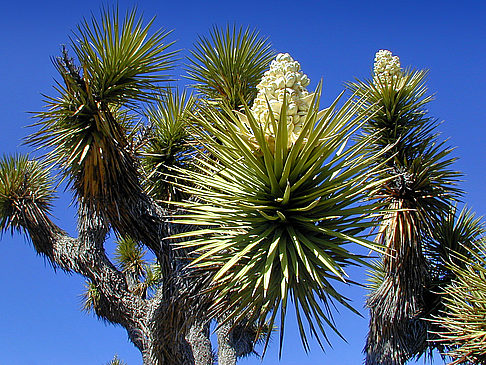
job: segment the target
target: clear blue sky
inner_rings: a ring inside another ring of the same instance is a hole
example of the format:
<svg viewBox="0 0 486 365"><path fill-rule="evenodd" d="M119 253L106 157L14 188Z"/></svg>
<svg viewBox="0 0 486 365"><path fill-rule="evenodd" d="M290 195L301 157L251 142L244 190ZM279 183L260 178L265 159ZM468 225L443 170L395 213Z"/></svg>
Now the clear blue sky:
<svg viewBox="0 0 486 365"><path fill-rule="evenodd" d="M288 52L301 63L303 70L312 80L311 89L322 77L324 81L323 105L329 103L343 88L343 82L370 75L374 53L380 49L390 49L401 58L402 65L430 69L429 88L437 97L430 107L430 115L446 121L441 125L442 133L456 149L455 154L459 159L455 166L466 175L462 187L468 192L464 200L481 215L486 215L486 156L485 152L486 140L486 3L482 1L255 1L141 1L118 1L122 10L136 5L147 19L156 15L155 26L174 30L171 39L178 41L175 47L184 51L191 47L199 34L206 34L211 26L233 23L255 27L270 39L277 51ZM138 352L128 341L125 331L119 327L109 326L80 311L83 281L79 276L56 273L35 253L29 242L20 236L5 235L0 243L0 365L89 364L105 364L116 353L129 364L142 364ZM59 54L60 45L69 43L68 36L82 18L98 13L101 5L113 3L89 0L74 1L4 1L0 7L0 153L27 152L20 139L30 132L25 126L32 122L28 113L42 109L41 93L52 94L53 79L57 76L49 58ZM311 354L307 355L303 352L296 328L288 324L281 364L325 364L348 365L362 364L367 323L366 312L363 308L365 290L353 287L343 289L365 317L361 318L342 309L336 315L336 321L348 343L331 335L333 348L327 347L325 354L314 344ZM57 202L55 214L59 225L74 234L74 219L68 196L62 196ZM277 339L262 364L278 364ZM364 281L363 269L350 271L351 279ZM259 364L259 359L251 358L241 364ZM443 363L437 356L433 364Z"/></svg>

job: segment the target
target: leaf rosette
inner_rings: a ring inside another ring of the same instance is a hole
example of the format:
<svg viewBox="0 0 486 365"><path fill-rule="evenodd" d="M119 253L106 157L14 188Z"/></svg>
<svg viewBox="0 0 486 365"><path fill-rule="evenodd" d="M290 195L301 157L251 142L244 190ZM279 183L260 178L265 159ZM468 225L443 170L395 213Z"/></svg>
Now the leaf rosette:
<svg viewBox="0 0 486 365"><path fill-rule="evenodd" d="M262 327L266 324L272 327L280 313L281 345L288 304L293 302L304 347L308 349L307 334L303 323L308 323L310 333L319 340L326 337L325 324L337 332L333 324L330 305L334 299L352 310L347 299L333 288L333 281L346 281L344 268L351 264L363 264L363 257L346 249L347 243L355 243L376 251L377 246L366 239L364 230L372 224L364 218L374 208L373 203L362 203L363 192L371 188L370 177L378 167L370 168L374 157L363 152L368 139L349 145L350 136L361 126L360 106L349 99L338 109L339 98L327 109L319 112L320 85L314 94L294 140L289 143L288 113L290 104L285 95L277 113L268 105L268 119L263 124L248 107L244 111L244 116L227 108L203 108L194 116L198 126L193 133L208 152L198 157L195 168L191 170L180 170L187 182L186 191L197 199L182 204L187 213L176 218L177 222L201 228L175 236L185 239L181 246L192 249L195 258L191 265L214 272L213 283L217 290L213 310L215 315L227 314L229 319L250 316ZM275 133L268 139L269 131Z"/></svg>
<svg viewBox="0 0 486 365"><path fill-rule="evenodd" d="M12 156L4 156L0 161L0 231L4 231L10 228L12 232L18 230L24 229L27 221L34 222L45 217L51 211L51 203L54 197L53 181L48 166L43 162L29 159L27 155L16 155Z"/></svg>

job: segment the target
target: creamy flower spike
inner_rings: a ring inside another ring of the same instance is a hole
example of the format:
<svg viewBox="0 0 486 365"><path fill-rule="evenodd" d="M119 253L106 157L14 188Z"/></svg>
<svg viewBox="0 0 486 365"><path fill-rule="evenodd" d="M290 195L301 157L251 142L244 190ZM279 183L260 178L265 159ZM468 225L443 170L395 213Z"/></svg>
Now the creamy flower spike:
<svg viewBox="0 0 486 365"><path fill-rule="evenodd" d="M261 82L257 85L258 93L254 101L251 111L254 117L262 126L271 150L274 148L275 132L270 117L269 104L276 122L279 120L285 93L287 94L287 111L288 145L289 148L297 139L300 132L311 103L314 94L310 94L306 88L309 84L310 80L301 70L300 64L296 61L288 53L276 55L276 59L271 62L269 70L265 72ZM247 125L247 119L245 115L238 113L240 120L243 124ZM249 138L251 143L252 138Z"/></svg>
<svg viewBox="0 0 486 365"><path fill-rule="evenodd" d="M379 50L375 56L374 69L375 81L379 79L381 83L386 84L391 84L393 79L402 76L400 61L398 56L393 56L391 51L387 50Z"/></svg>

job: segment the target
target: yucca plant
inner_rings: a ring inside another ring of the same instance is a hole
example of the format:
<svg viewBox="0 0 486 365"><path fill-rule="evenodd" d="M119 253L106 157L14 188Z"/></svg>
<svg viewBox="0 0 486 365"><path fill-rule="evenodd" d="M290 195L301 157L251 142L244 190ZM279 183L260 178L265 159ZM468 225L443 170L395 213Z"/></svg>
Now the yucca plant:
<svg viewBox="0 0 486 365"><path fill-rule="evenodd" d="M86 280L85 287L85 291L81 294L82 304L82 310L89 313L92 312L96 314L99 308L100 300L100 292L92 282Z"/></svg>
<svg viewBox="0 0 486 365"><path fill-rule="evenodd" d="M82 202L102 217L106 217L118 232L130 231L135 232L136 238L147 236L152 239L149 228L142 225L135 211L140 205L138 201L142 193L136 159L130 149L134 115L128 111L137 103L152 100L157 94L159 82L170 80L165 72L173 66L172 57L174 53L166 50L172 43L165 43L168 33L160 30L150 34L151 20L146 26L133 10L121 20L116 9L103 11L100 22L96 19L83 21L74 34L71 45L76 58L71 58L65 48L62 56L53 60L62 80L55 88L59 96L46 98L46 111L38 114L39 122L34 125L39 129L27 139L31 145L48 150L47 159L59 167L71 187L78 202Z"/></svg>
<svg viewBox="0 0 486 365"><path fill-rule="evenodd" d="M74 33L72 44L54 62L61 77L56 87L57 97L46 97L46 110L38 114L37 131L28 138L30 145L47 150L47 163L21 156L7 157L0 161L0 231L27 231L36 250L55 266L81 275L87 280L84 307L105 321L123 326L133 344L140 350L145 364L213 364L209 325L214 318L218 323L218 363L235 365L237 358L253 353L255 344L264 339L265 347L276 324L280 323L280 348L282 344L287 310L294 309L305 350L309 350L308 333L321 343L329 328L337 332L332 320L332 305L337 301L352 310L351 303L334 288L335 281L354 283L346 275L346 266L368 263L348 246L356 244L386 253L374 272L376 289L368 303L378 303L373 313L392 317L392 325L377 318L375 328L384 328L373 348L389 349L386 336L390 327L410 344L409 322L423 319L421 292L459 283L462 273L448 262L466 270L448 251L461 251L468 260L484 256L464 252L460 234L447 232L449 201L457 192L453 185L458 175L448 169L452 159L433 131L437 123L426 116L425 74L379 65L375 79L350 85L355 93L351 100L336 99L328 109L319 110L320 85L314 94L307 91L310 80L301 72L299 63L286 54L279 54L265 73L273 55L268 42L251 29L232 27L214 28L207 38L201 36L189 58L188 77L193 82L198 100L187 94L160 87L173 63L166 31L151 32L152 20L145 25L135 12L128 12L123 21L116 10L103 10L100 20L84 20ZM78 237L71 237L48 218L55 189L49 173L56 167L72 189L78 212ZM104 244L112 228L120 239L113 263L105 252ZM396 287L407 294L393 302L388 295L376 300L391 285L399 278ZM444 318L453 318L454 307L439 299L433 313L444 309ZM380 223L377 242L368 241L369 229ZM157 256L151 266L144 256L147 247ZM398 355L399 362L419 351L418 347ZM465 342L447 342L446 347L456 352ZM457 227L476 222L458 216ZM438 324L438 333L446 333L447 324ZM376 356L376 363L387 363L387 358ZM365 132L359 139L353 138L360 129ZM177 242L166 238L176 232ZM408 301L410 309L399 307Z"/></svg>
<svg viewBox="0 0 486 365"><path fill-rule="evenodd" d="M192 96L170 89L166 89L146 112L149 122L149 132L142 150L142 165L146 178L146 190L156 199L162 201L180 201L187 197L172 182L174 178L171 168L187 166L194 154L194 149L191 145L191 138L188 129L190 122L190 114L195 106L195 100Z"/></svg>
<svg viewBox="0 0 486 365"><path fill-rule="evenodd" d="M146 262L144 258L145 252L133 239L129 238L123 238L117 241L117 246L115 252L115 258L118 262L123 272L127 274L128 273L133 276L133 279L138 281L141 277L145 275L145 270Z"/></svg>
<svg viewBox="0 0 486 365"><path fill-rule="evenodd" d="M337 100L327 109L319 111L320 86L313 95L304 90L309 81L300 71L300 66L288 55L279 55L259 87L259 98L265 98L265 84L275 92L264 111L256 100L252 109L245 107L244 114L225 109L208 108L195 116L200 129L195 130L195 137L208 152L197 159L196 171L182 171L188 184L186 191L198 199L184 205L188 213L178 217L178 222L206 228L179 235L188 239L181 246L192 249L196 258L191 265L214 272L212 281L217 290L213 313L229 313L229 319L248 316L262 328L265 322L271 329L280 313L280 346L282 341L288 306L294 306L304 348L309 349L304 322L308 324L312 335L319 340L326 336L326 324L336 332L331 316L330 303L335 300L352 309L347 300L333 288L333 281L346 281L345 265L363 264L362 257L347 250L346 243L355 243L374 250L377 246L360 235L371 222L363 220L373 205L359 203L365 191L373 186L369 181L370 174L379 167L370 168L376 156L363 152L372 137L348 146L346 142L360 125L355 117L361 107L349 99L338 109ZM281 92L269 84L280 83L280 76L289 81L280 85Z"/></svg>
<svg viewBox="0 0 486 365"><path fill-rule="evenodd" d="M126 363L119 358L118 355L115 355L113 359L109 362L108 361L107 365L126 365Z"/></svg>
<svg viewBox="0 0 486 365"><path fill-rule="evenodd" d="M0 230L25 231L34 246L54 266L67 272L81 274L87 282L83 303L85 310L92 311L101 320L124 327L129 339L140 352L145 364L183 364L212 365L214 357L208 330L213 318L208 311L215 293L208 291L210 271L201 272L185 266L189 262L186 250L176 250L167 237L186 228L172 223L172 203L190 196L189 190L181 194L180 179L175 168L200 172L204 165L189 166L187 160L202 152L201 161L214 167L220 163L217 156L208 154L186 130L188 117L191 123L214 110L206 108L207 104L234 117L233 110L252 101L259 81L272 53L266 41L261 39L256 32L237 28L213 32L211 40L203 44L212 52L211 42L216 41L218 53L196 59L191 68L198 77L196 94L203 99L197 103L187 94L170 91L170 85L159 83L169 81L168 71L173 65L170 43L166 43L168 32L151 30L153 21L145 23L134 11L120 17L117 10L104 9L99 18L93 17L83 21L73 34L71 43L53 62L60 76L53 96L45 96L45 108L34 126L37 130L27 139L30 144L46 153L47 163L21 156L4 158L0 163ZM258 334L268 335L272 327L253 322L251 316L228 318L226 312L215 319L221 323L218 330L218 363L234 365L239 357L253 353ZM77 234L72 237L51 221L49 216L54 190L49 171L57 171L56 188L64 180L73 193L74 205L77 209ZM105 251L105 243L111 231L121 240L114 259ZM299 107L289 104L287 114L302 112L310 102L307 98ZM156 258L154 265L147 265L143 254L150 249ZM214 61L216 66L207 68L208 73L196 73ZM254 141L250 135L249 148L255 149ZM322 143L300 141L301 145ZM205 89L204 85L214 85L214 90ZM262 158L261 151L255 151L255 157ZM294 117L295 127L302 128ZM268 142L275 145L275 137ZM199 187L189 183L190 189Z"/></svg>
<svg viewBox="0 0 486 365"><path fill-rule="evenodd" d="M459 212L456 206L451 206L449 210L434 226L431 236L427 237L425 242L424 251L428 258L432 262L431 268L435 279L441 283L437 286L444 286L449 283L455 276L450 267L463 267L466 263L464 259L471 257L471 252L474 252L477 247L477 243L486 232L486 228L482 222L482 217L477 217L473 211L467 207L463 207Z"/></svg>
<svg viewBox="0 0 486 365"><path fill-rule="evenodd" d="M473 247L469 249L469 255L460 257L462 264L451 264L450 269L454 275L452 282L441 291L443 308L439 316L434 318L433 322L438 328L436 333L438 337L437 342L446 348L446 354L454 359L453 364L486 364L486 324L485 320L486 314L486 244L483 236L480 240L476 241Z"/></svg>
<svg viewBox="0 0 486 365"><path fill-rule="evenodd" d="M140 245L131 238L122 238L117 241L117 246L115 250L115 259L126 277L129 288L133 293L143 298L147 298L154 289L161 283L162 275L160 265L156 263L149 264L145 256L146 253Z"/></svg>
<svg viewBox="0 0 486 365"><path fill-rule="evenodd" d="M191 52L189 59L187 78L194 82L193 86L205 100L227 103L233 109L237 109L241 106L249 103L256 97L257 91L256 87L274 54L268 41L260 37L258 31L228 25L224 28L214 27L208 37L201 36Z"/></svg>
<svg viewBox="0 0 486 365"><path fill-rule="evenodd" d="M150 297L158 288L162 280L162 273L160 265L156 263L153 263L145 266L145 277L143 281L139 285L138 289L137 289L140 294L141 292L143 297Z"/></svg>
<svg viewBox="0 0 486 365"><path fill-rule="evenodd" d="M402 364L412 357L423 353L427 348L427 326L421 318L426 312L424 295L430 283L429 263L423 253L424 239L431 235L433 226L449 209L450 202L461 192L455 187L459 174L449 168L455 158L450 157L451 150L440 141L435 130L438 122L427 116L426 104L431 101L425 85L426 71L401 70L399 58L384 50L377 52L373 78L365 81L358 81L348 84L349 89L358 96L357 102L361 103L363 111L369 118L363 127L363 139L372 135L376 137L367 147L371 153L388 149L386 153L375 159L375 163L387 166L375 177L383 182L368 192L370 197L378 200L385 211L375 241L386 247L386 253L372 275L375 279L367 303L371 313L370 330L366 346L368 364Z"/></svg>
<svg viewBox="0 0 486 365"><path fill-rule="evenodd" d="M25 230L25 224L27 220L35 221L50 213L52 204L54 197L53 180L50 174L50 170L46 164L38 160L32 160L26 155L16 155L12 156L3 156L0 160L0 231L3 232L9 229L11 232Z"/></svg>
<svg viewBox="0 0 486 365"><path fill-rule="evenodd" d="M486 330L482 322L486 313L484 291L486 283L484 279L485 263L485 245L484 241L486 230L481 217L477 217L469 208L463 208L459 213L455 207L451 209L435 227L432 238L427 243L425 252L432 262L432 282L428 316L430 336L430 346L436 348L443 354L453 358L453 364L482 364L486 359L486 353L484 349L484 337Z"/></svg>

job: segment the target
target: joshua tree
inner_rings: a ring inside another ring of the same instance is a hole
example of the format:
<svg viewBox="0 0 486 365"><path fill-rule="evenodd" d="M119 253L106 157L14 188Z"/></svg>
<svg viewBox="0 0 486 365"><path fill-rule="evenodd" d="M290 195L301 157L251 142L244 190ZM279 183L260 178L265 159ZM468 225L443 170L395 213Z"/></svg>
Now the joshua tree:
<svg viewBox="0 0 486 365"><path fill-rule="evenodd" d="M345 280L344 266L362 263L362 258L343 246L350 241L375 249L360 233L372 223L361 219L374 206L357 204L373 184L369 177L382 166L373 163L376 157L363 150L369 139L347 146L349 138L360 126L360 105L349 99L340 109L335 101L329 108L319 111L320 86L314 94L307 91L308 79L289 55L281 53L264 74L273 55L268 43L251 30L214 28L209 39L201 37L189 59L189 77L194 83L196 98L171 90L167 73L174 64L167 31L152 32L133 11L120 21L117 11L103 11L101 20L85 20L76 30L71 46L74 58L65 47L54 63L61 77L54 97L46 97L46 109L38 115L35 132L27 138L29 144L47 152L41 159L19 156L4 157L0 162L0 230L23 231L29 236L37 252L45 256L53 266L86 277L85 308L106 321L124 326L132 343L141 351L145 364L210 364L215 360L209 339L209 321L218 320L218 364L234 364L239 357L253 353L255 343L263 337L267 342L279 309L282 335L288 303L294 303L304 344L308 347L303 315L309 324L312 335L325 334L324 322L333 328L329 307L332 299L352 308L332 286L332 280ZM78 238L71 237L49 219L55 188L54 171L71 190L77 208ZM110 230L119 238L115 264L110 260L103 246ZM156 261L149 265L143 255L149 249Z"/></svg>
<svg viewBox="0 0 486 365"><path fill-rule="evenodd" d="M212 364L215 358L209 338L210 315L207 309L213 295L206 294L207 276L186 267L187 251L176 251L166 238L186 227L173 225L168 218L179 209L166 203L188 198L172 184L178 183L168 173L168 167L183 166L199 149L188 132L189 113L194 107L194 98L169 90L167 83L170 79L167 73L174 65L171 43L166 43L168 32L160 31L150 32L152 21L145 25L135 12L128 13L124 19L120 19L117 11L103 11L101 20L86 20L77 28L71 44L73 59L65 47L54 63L61 77L56 87L57 96L46 97L46 110L38 114L36 130L28 139L28 143L47 152L42 160L23 156L6 156L0 162L0 230L24 231L30 238L36 251L45 256L55 268L78 273L87 279L85 309L90 310L105 321L123 326L134 345L141 351L145 364ZM256 81L272 57L268 43L253 32L228 28L227 33L216 28L210 41L220 52L211 72L216 81L232 73L240 77L231 80L229 85L244 83L243 95L255 93ZM234 364L237 358L254 352L254 344L258 337L253 324L246 319L219 328L219 364ZM50 219L51 206L55 194L53 174L56 170L71 190L77 208L78 238L71 237ZM105 251L104 244L111 229L120 240L116 254L117 264L111 261ZM150 266L144 259L144 250L150 250L156 262ZM226 60L241 65L230 70L220 67ZM192 69L194 73L204 65L196 62Z"/></svg>
<svg viewBox="0 0 486 365"><path fill-rule="evenodd" d="M177 222L200 228L176 235L184 239L179 246L193 250L194 258L191 266L211 274L212 285L217 289L210 310L215 316L226 315L228 321L248 318L260 328L271 327L279 320L281 346L287 308L294 306L304 347L308 348L305 320L312 335L320 341L326 334L325 324L337 331L331 322L330 303L335 300L352 309L345 298L332 287L333 280L345 280L345 265L364 263L361 257L347 250L345 244L353 242L376 250L376 245L362 237L362 231L373 223L362 218L375 208L372 203L362 204L364 193L376 184L370 177L382 167L375 159L386 150L370 153L364 148L374 137L370 136L347 147L347 142L367 118L361 110L362 105L349 99L338 109L337 100L328 108L319 111L320 87L313 94L306 91L309 80L300 69L300 64L287 54L279 54L257 87L258 93L250 107L243 97L238 111L231 102L214 104L212 100L194 114L194 138L200 141L207 153L201 154L191 168L178 168L187 193L194 197L194 201L179 204L187 214L176 217Z"/></svg>
<svg viewBox="0 0 486 365"><path fill-rule="evenodd" d="M371 197L379 199L386 211L380 224L376 241L386 247L386 252L372 274L374 283L367 301L370 312L370 329L366 346L367 364L402 364L413 356L422 353L427 346L427 324L421 319L426 311L426 298L431 279L428 261L424 253L424 240L431 235L432 228L449 209L450 202L459 192L454 186L459 174L449 169L454 159L449 156L451 149L444 146L434 131L437 125L435 120L427 116L426 105L431 99L425 85L426 71L402 70L397 56L392 56L391 52L382 50L376 54L373 79L350 83L349 88L367 101L362 105L370 117L363 129L363 136L375 135L376 139L368 147L373 151L389 148L376 162L387 166L376 178L384 181L369 193Z"/></svg>
<svg viewBox="0 0 486 365"><path fill-rule="evenodd" d="M432 279L433 285L431 292L436 293L435 299L430 306L430 313L427 318L429 322L431 342L431 346L438 348L442 353L452 358L451 364L486 364L486 348L484 341L486 334L485 320L486 316L486 244L485 235L486 231L482 217L478 218L468 209L464 209L457 214L456 209L452 208L448 215L443 218L426 247L426 251L433 263Z"/></svg>
<svg viewBox="0 0 486 365"><path fill-rule="evenodd" d="M319 110L321 86L309 94L309 80L289 54L279 54L266 70L274 55L268 43L254 31L233 28L213 29L209 38L201 37L189 57L188 78L194 82L195 96L171 89L167 73L174 65L171 43L165 43L168 31L149 32L152 22L145 26L133 11L120 21L117 11L102 11L101 20L86 20L77 28L71 44L73 59L65 47L54 63L60 75L55 97L46 97L46 109L38 115L35 132L27 138L29 144L47 152L42 158L7 156L0 161L0 230L25 231L37 252L45 256L54 267L83 275L86 279L85 308L106 321L124 326L132 343L141 351L145 364L212 364L216 359L208 336L211 320L218 322L218 364L229 365L252 353L257 342L267 343L275 323L279 322L281 347L287 310L294 307L304 348L308 349L308 332L321 343L329 327L335 331L330 306L336 301L353 310L346 298L334 289L332 281L346 281L345 266L366 264L364 258L347 247L355 243L384 254L377 286L368 301L372 314L367 350L369 364L398 364L423 351L428 332L422 319L427 313L426 295L435 283L427 262L445 267L455 260L444 260L436 248L444 246L431 228L443 221L458 190L453 186L458 174L447 169L453 160L433 132L437 122L427 117L423 106L431 99L425 96L424 72L403 71L389 53L379 53L372 81L349 84L355 95L341 102L342 95L327 108ZM78 238L71 237L50 220L56 173L71 190L77 210ZM117 236L116 262L111 261L103 246L110 231ZM366 239L369 229L379 223L378 243ZM452 307L439 299L429 312ZM144 257L147 250L153 254L153 264ZM369 219L376 214L383 220ZM455 267L448 270L461 275Z"/></svg>
<svg viewBox="0 0 486 365"><path fill-rule="evenodd" d="M365 350L367 364L403 364L413 357L417 357L434 348L455 358L457 363L484 359L483 333L478 336L475 320L484 313L481 288L485 285L479 272L484 272L484 227L468 209L457 214L454 201L462 192L455 186L460 175L449 168L454 159L450 157L451 149L444 146L435 130L438 122L428 117L425 107L432 97L426 95L425 71L402 70L397 56L392 56L391 52L382 50L376 54L373 79L348 84L349 88L356 94L370 118L363 128L363 139L372 134L377 137L367 147L372 151L388 150L375 161L386 166L376 177L381 183L369 191L370 197L378 199L384 211L375 241L386 247L386 253L375 265L371 273L370 293L367 302L370 312L370 328Z"/></svg>

